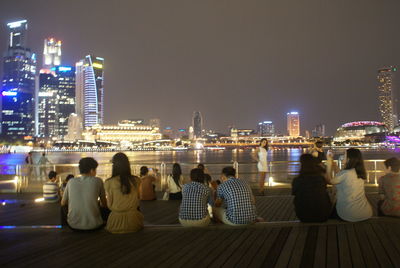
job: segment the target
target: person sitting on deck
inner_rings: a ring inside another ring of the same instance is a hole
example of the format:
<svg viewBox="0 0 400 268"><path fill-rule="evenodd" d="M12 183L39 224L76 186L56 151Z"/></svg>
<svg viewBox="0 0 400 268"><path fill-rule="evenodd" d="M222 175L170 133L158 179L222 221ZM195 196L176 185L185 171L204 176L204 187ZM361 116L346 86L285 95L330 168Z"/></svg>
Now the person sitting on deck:
<svg viewBox="0 0 400 268"><path fill-rule="evenodd" d="M96 177L96 171L98 164L96 160L90 157L80 159L79 164L79 168L81 176L70 180L67 185L61 202L62 225L67 226L74 230L95 230L104 226L104 223L107 219L109 212L107 208L107 204L103 181L100 178ZM100 199L100 207L98 201L99 197Z"/></svg>
<svg viewBox="0 0 400 268"><path fill-rule="evenodd" d="M202 169L204 173L204 177L205 179L204 181L207 186L210 186L212 181L212 178L205 166L204 164L200 163L197 166L197 168Z"/></svg>
<svg viewBox="0 0 400 268"><path fill-rule="evenodd" d="M173 165L172 172L167 178L167 191L169 196L168 197L169 200L181 200L182 198L182 187L184 183L184 179L182 175L181 167L178 163L174 163Z"/></svg>
<svg viewBox="0 0 400 268"><path fill-rule="evenodd" d="M60 191L61 193L61 197L62 197L65 190L67 184L70 179L74 178L74 175L72 174L68 174L66 177L65 181L62 183Z"/></svg>
<svg viewBox="0 0 400 268"><path fill-rule="evenodd" d="M47 182L43 184L43 197L45 202L58 202L60 198L59 197L59 187L57 183L56 184L57 174L55 171L50 171L48 175L48 180Z"/></svg>
<svg viewBox="0 0 400 268"><path fill-rule="evenodd" d="M379 194L381 199L378 204L378 208L379 216L393 216L400 217L400 161L397 157L393 157L383 161L386 169L386 174L380 178L378 182L379 186Z"/></svg>
<svg viewBox="0 0 400 268"><path fill-rule="evenodd" d="M156 200L155 186L154 183L157 179L155 177L149 174L149 170L146 166L142 166L140 169L141 184L140 185L140 200L147 201Z"/></svg>
<svg viewBox="0 0 400 268"><path fill-rule="evenodd" d="M301 166L299 175L292 180L292 195L295 195L294 204L297 217L303 222L324 222L328 220L333 208L330 198L327 191L327 184L324 171L319 164L319 160L310 154L303 154L300 158Z"/></svg>
<svg viewBox="0 0 400 268"><path fill-rule="evenodd" d="M107 221L106 230L112 233L123 233L136 232L143 228L143 215L139 210L139 203L140 199L139 192L140 179L137 177L132 175L131 172L130 163L128 157L123 153L116 153L112 159L112 176L105 181L105 188L107 199L107 203L108 207L111 211L110 215Z"/></svg>
<svg viewBox="0 0 400 268"><path fill-rule="evenodd" d="M365 189L364 182L367 178L367 173L364 164L361 152L357 149L351 148L346 151L344 169L335 175L333 179L330 178L333 169L337 170L337 167L333 161L333 156L331 152L327 154L328 161L327 162L327 180L336 187L337 194L336 211L338 216L343 220L353 222L363 221L369 219L373 214L372 208L367 199L365 193Z"/></svg>
<svg viewBox="0 0 400 268"><path fill-rule="evenodd" d="M225 167L222 171L221 179L223 182L217 187L217 198L215 202L215 207L213 211L213 214L217 219L225 224L232 225L243 225L255 223L257 219L255 204L255 200L250 187L245 181L235 177L236 171L233 167ZM221 207L224 201L226 208Z"/></svg>
<svg viewBox="0 0 400 268"><path fill-rule="evenodd" d="M183 185L182 194L182 200L179 213L179 220L182 225L186 227L201 227L208 226L210 222L210 217L207 208L207 204L209 201L211 192L209 188L204 185L204 173L202 169L196 168L191 170L190 175L191 182Z"/></svg>

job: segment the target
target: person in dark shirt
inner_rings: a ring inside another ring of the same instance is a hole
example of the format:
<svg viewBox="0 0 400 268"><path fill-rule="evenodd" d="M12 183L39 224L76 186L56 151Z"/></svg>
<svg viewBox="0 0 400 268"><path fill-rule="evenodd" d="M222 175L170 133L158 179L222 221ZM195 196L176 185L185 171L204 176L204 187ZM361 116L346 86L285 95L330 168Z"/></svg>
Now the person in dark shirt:
<svg viewBox="0 0 400 268"><path fill-rule="evenodd" d="M199 163L197 167L198 168L202 170L203 170L204 174L204 181L205 185L210 186L212 181L212 178L210 174L209 174L207 169L205 168L204 164L200 163Z"/></svg>
<svg viewBox="0 0 400 268"><path fill-rule="evenodd" d="M325 173L323 169L320 165L318 159L309 154L303 154L300 158L301 168L298 176L292 181L292 195L295 195L294 204L297 217L303 222L325 222L330 217L333 207L327 192L327 183L324 174Z"/></svg>

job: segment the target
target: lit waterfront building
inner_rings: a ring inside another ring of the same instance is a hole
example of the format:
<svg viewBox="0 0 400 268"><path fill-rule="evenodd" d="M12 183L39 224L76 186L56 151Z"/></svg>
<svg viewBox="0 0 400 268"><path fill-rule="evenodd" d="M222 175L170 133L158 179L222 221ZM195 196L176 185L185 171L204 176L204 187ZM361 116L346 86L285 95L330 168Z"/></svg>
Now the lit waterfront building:
<svg viewBox="0 0 400 268"><path fill-rule="evenodd" d="M344 124L336 130L334 137L334 141L341 142L346 141L359 140L363 139L366 135L370 134L383 133L387 131L386 127L383 123L374 121L355 121L357 122L352 122Z"/></svg>
<svg viewBox="0 0 400 268"><path fill-rule="evenodd" d="M149 125L153 127L160 128L161 128L161 120L158 118L151 118L153 119L149 119Z"/></svg>
<svg viewBox="0 0 400 268"><path fill-rule="evenodd" d="M99 57L95 57L88 55L82 60L76 63L76 114L82 118L83 127L90 127L97 124L102 124L104 120L104 78L103 80L104 74L104 59Z"/></svg>
<svg viewBox="0 0 400 268"><path fill-rule="evenodd" d="M68 66L59 66L49 69L41 69L39 77L38 108L38 136L42 138L59 138L63 139L68 133L68 119L71 114L75 112L75 68Z"/></svg>
<svg viewBox="0 0 400 268"><path fill-rule="evenodd" d="M43 61L43 68L46 69L50 69L57 66L61 65L61 44L62 44L60 40L57 41L55 38L48 38L44 40Z"/></svg>
<svg viewBox="0 0 400 268"><path fill-rule="evenodd" d="M387 127L390 132L393 132L394 127L398 125L398 115L397 111L398 101L397 90L395 80L395 73L398 69L392 65L391 67L379 69L377 78L378 82L379 100L379 110L381 114L382 119L384 123Z"/></svg>
<svg viewBox="0 0 400 268"><path fill-rule="evenodd" d="M254 130L250 129L243 129L231 128L230 133L231 131L231 136L232 138L236 138L245 136L249 136L253 134L254 132Z"/></svg>
<svg viewBox="0 0 400 268"><path fill-rule="evenodd" d="M193 114L192 122L193 130L193 135L196 140L196 138L200 138L202 137L203 127L203 119L200 112L199 111L195 111Z"/></svg>
<svg viewBox="0 0 400 268"><path fill-rule="evenodd" d="M287 113L287 131L289 136L292 137L299 137L300 135L300 124L299 113L297 112L289 112L291 113Z"/></svg>
<svg viewBox="0 0 400 268"><path fill-rule="evenodd" d="M263 121L258 123L258 134L261 136L273 136L275 133L275 129L274 125L272 121Z"/></svg>
<svg viewBox="0 0 400 268"><path fill-rule="evenodd" d="M312 131L312 136L315 137L325 137L326 133L325 135L325 125L323 124L319 124L317 125L316 125L314 129Z"/></svg>
<svg viewBox="0 0 400 268"><path fill-rule="evenodd" d="M2 107L1 122L1 132L4 137L14 139L22 139L20 138L30 139L34 134L35 118L35 85L36 63L36 55L27 48L27 33L28 25L26 20L11 22L7 24L8 30L8 48L4 55L3 76L1 94Z"/></svg>
<svg viewBox="0 0 400 268"><path fill-rule="evenodd" d="M86 136L99 141L122 142L140 142L156 140L161 139L162 135L159 130L159 128L152 127L147 125L135 124L129 124L125 122L120 122L116 125L101 125L97 124L92 126L88 128Z"/></svg>

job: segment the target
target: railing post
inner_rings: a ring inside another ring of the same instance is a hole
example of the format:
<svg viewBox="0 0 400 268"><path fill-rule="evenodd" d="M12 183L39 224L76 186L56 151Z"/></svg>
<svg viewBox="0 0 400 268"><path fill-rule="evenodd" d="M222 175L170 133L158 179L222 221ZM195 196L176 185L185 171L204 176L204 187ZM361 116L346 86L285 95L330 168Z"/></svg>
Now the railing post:
<svg viewBox="0 0 400 268"><path fill-rule="evenodd" d="M374 184L377 184L377 162L378 161L374 160Z"/></svg>
<svg viewBox="0 0 400 268"><path fill-rule="evenodd" d="M234 169L235 167L236 173L235 175L237 179L239 176L239 165L237 161L234 161L233 165Z"/></svg>
<svg viewBox="0 0 400 268"><path fill-rule="evenodd" d="M161 164L161 174L160 189L162 192L165 187L166 181L166 165L163 161Z"/></svg>
<svg viewBox="0 0 400 268"><path fill-rule="evenodd" d="M15 168L15 178L16 180L15 185L16 189L16 193L21 193L20 180L21 180L20 178L22 174L21 173L21 169L20 165L16 165Z"/></svg>

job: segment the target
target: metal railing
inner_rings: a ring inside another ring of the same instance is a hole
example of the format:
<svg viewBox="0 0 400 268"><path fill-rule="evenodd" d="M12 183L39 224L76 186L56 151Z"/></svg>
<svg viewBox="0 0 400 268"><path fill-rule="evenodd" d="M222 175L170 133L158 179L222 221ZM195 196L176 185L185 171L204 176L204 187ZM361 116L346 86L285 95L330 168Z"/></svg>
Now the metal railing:
<svg viewBox="0 0 400 268"><path fill-rule="evenodd" d="M78 164L52 164L50 165L0 165L0 192L41 192L43 184L47 179L47 175L50 170L57 171L60 185L68 174L79 175ZM289 186L292 180L298 173L300 166L300 161L269 161L269 169L265 181L265 187ZM219 179L223 167L228 166L233 166L236 170L237 176L248 181L253 186L258 185L259 175L257 169L256 162L238 162L211 163L206 164L207 173L211 175L213 179ZM173 163L131 163L132 174L139 175L141 166L148 166L152 174L157 178L156 185L156 190L163 190L166 184L167 177L172 171L172 167ZM378 159L374 160L365 160L365 164L368 176L366 183L370 185L377 185L378 178L383 175L383 159ZM111 176L112 163L100 163L97 169L97 176L105 180ZM188 182L191 169L197 167L197 163L180 163L184 177ZM340 161L336 161L339 167L343 166Z"/></svg>

